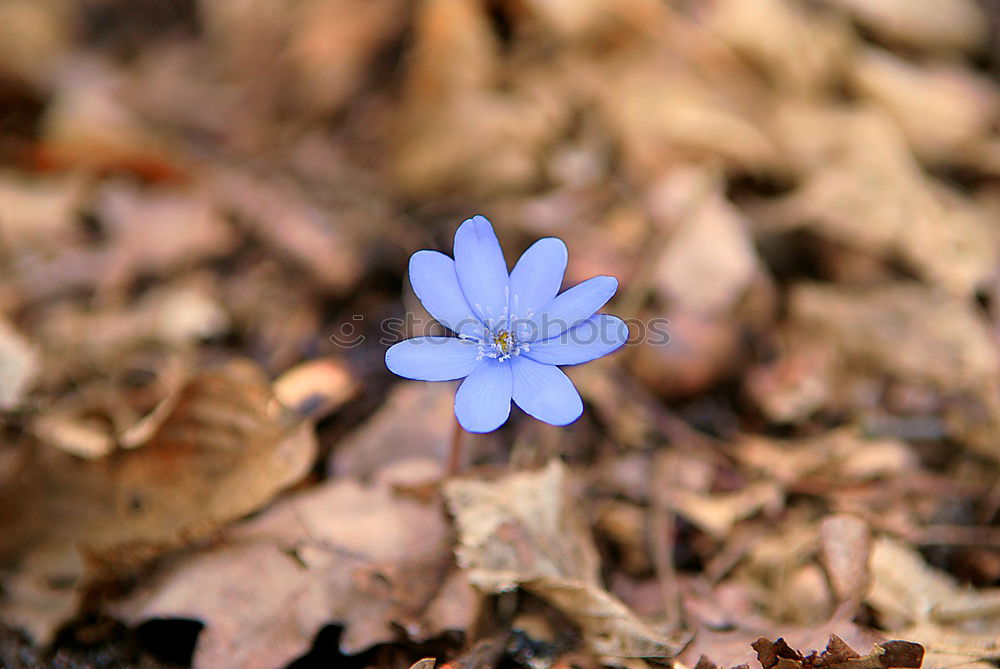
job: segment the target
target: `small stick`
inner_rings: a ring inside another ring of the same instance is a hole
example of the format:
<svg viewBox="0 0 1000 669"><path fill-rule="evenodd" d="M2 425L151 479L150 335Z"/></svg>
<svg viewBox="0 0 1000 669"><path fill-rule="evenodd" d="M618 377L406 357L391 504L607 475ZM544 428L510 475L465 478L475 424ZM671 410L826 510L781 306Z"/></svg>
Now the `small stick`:
<svg viewBox="0 0 1000 669"><path fill-rule="evenodd" d="M463 429L456 419L450 445L450 450L448 466L448 475L456 475L461 469L461 457Z"/></svg>

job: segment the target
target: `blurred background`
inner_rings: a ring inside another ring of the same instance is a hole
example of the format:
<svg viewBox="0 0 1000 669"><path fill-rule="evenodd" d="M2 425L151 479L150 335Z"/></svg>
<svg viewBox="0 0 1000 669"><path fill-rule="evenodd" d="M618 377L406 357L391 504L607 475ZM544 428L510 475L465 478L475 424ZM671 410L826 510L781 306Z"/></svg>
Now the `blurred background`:
<svg viewBox="0 0 1000 669"><path fill-rule="evenodd" d="M682 592L694 628L727 609L748 619L809 625L830 616L846 593L814 549L822 518L848 512L957 584L993 589L1000 583L1000 86L1000 1L980 0L0 0L0 514L4 625L0 647L33 654L56 638L56 648L120 641L146 614L109 614L90 601L83 572L121 576L266 505L278 491L351 476L365 482L391 463L421 457L444 461L451 429L452 386L403 383L384 369L385 319L422 313L405 280L408 256L422 247L449 252L456 225L477 212L491 218L509 260L540 236L558 235L570 248L566 286L599 273L617 276L622 286L607 310L638 324L667 319L669 345L644 343L642 325L622 353L570 373L589 408L574 426L557 431L518 414L500 432L467 441L468 463L529 467L557 454L585 473L587 505L610 590L643 616L671 616L670 599L650 594L665 568L646 538L652 511L667 508L670 563L692 578L741 587L740 601ZM241 453L273 450L302 419L311 434L287 467L261 466L260 491L217 507L183 500L220 499L218 477L258 476ZM850 610L856 622L886 631L912 629L911 612L885 593ZM77 545L84 535L95 559L84 566L52 546ZM996 604L975 614L983 640L996 631ZM275 419L271 397L298 411ZM804 537L796 550L780 548L789 536ZM188 490L163 473L168 460Z"/></svg>

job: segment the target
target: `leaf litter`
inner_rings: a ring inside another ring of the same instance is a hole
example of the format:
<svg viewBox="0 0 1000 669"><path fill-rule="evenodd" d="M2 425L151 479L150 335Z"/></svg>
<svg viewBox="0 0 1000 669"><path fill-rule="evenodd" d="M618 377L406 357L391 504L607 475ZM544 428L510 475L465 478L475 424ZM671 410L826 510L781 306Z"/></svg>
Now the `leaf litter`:
<svg viewBox="0 0 1000 669"><path fill-rule="evenodd" d="M11 0L0 6L0 488L0 665L14 667L531 667L758 667L772 669L993 666L1000 658L1000 418L997 301L1000 150L996 3L971 0L576 0L293 0L280 12L265 1L207 0L180 4ZM445 472L453 431L450 385L394 381L383 367L384 347L429 326L406 281L406 258L419 248L443 249L457 221L482 211L515 253L542 236L558 235L570 246L567 286L598 273L616 275L622 288L610 310L630 318L633 342L611 358L569 372L587 404L583 418L562 430L517 415L496 434L463 437L463 473Z"/></svg>

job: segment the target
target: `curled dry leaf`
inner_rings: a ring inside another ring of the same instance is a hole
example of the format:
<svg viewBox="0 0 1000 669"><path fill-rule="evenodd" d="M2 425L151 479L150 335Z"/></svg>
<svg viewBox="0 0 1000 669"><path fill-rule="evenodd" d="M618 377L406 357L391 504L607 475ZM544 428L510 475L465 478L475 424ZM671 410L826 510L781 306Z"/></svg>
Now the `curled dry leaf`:
<svg viewBox="0 0 1000 669"><path fill-rule="evenodd" d="M115 607L117 614L133 625L153 618L190 618L205 623L195 651L195 668L267 669L284 665L308 650L321 627L335 622L345 626L340 649L351 655L374 645L397 638L396 624L423 639L443 632L436 622L465 629L475 616L475 602L466 598L460 614L436 618L427 613L441 608L434 597L451 564L448 527L438 502L423 503L394 493L384 480L365 487L353 480L342 478L287 498L262 515L223 534L223 542L175 561ZM447 595L456 603L454 588Z"/></svg>
<svg viewBox="0 0 1000 669"><path fill-rule="evenodd" d="M710 494L677 488L664 492L663 496L666 503L675 511L712 536L722 539L727 536L738 521L751 517L762 511L773 511L781 508L784 499L782 490L772 482L761 482L748 485L738 491L725 494Z"/></svg>
<svg viewBox="0 0 1000 669"><path fill-rule="evenodd" d="M358 380L343 360L331 357L312 360L302 363L283 373L274 381L274 391L277 398L283 405L296 410L301 414L317 419L335 410L355 395L359 389Z"/></svg>
<svg viewBox="0 0 1000 669"><path fill-rule="evenodd" d="M278 492L302 478L313 463L316 445L312 426L279 404L259 368L249 361L235 360L216 370L196 374L140 424L120 438L132 448L118 450L101 459L85 460L41 446L36 467L26 470L15 495L18 500L37 500L33 513L22 516L21 543L4 546L4 558L21 562L21 568L0 607L4 618L24 627L43 642L71 615L82 583L84 560L90 579L128 574L170 550L186 546L267 504Z"/></svg>
<svg viewBox="0 0 1000 669"><path fill-rule="evenodd" d="M892 628L898 629L908 624L928 621L938 624L952 624L966 620L976 620L980 628L988 627L1000 633L1000 589L985 589L970 591L963 587L949 574L929 566L915 550L900 542L882 536L874 542L871 559L872 584L866 596L868 602Z"/></svg>
<svg viewBox="0 0 1000 669"><path fill-rule="evenodd" d="M890 641L879 644L866 656L862 656L836 635L831 635L824 651L820 653L814 651L807 656L792 648L781 637L774 641L764 638L758 639L753 645L763 669L802 669L806 668L845 669L920 669L925 651L919 644L903 641Z"/></svg>
<svg viewBox="0 0 1000 669"><path fill-rule="evenodd" d="M81 541L87 558L114 571L134 566L167 549L189 543L262 506L279 491L302 478L312 464L316 446L312 426L293 415L277 401L263 373L252 362L234 361L217 371L203 372L188 383L151 416L151 436L141 447L116 453L104 465L114 497L113 517L101 519Z"/></svg>
<svg viewBox="0 0 1000 669"><path fill-rule="evenodd" d="M554 459L541 471L510 474L494 482L454 479L445 484L444 493L459 530L458 560L475 586L487 592L501 592L520 587L547 601L580 626L586 645L597 655L619 661L625 658L669 658L677 654L684 645L646 625L626 606L603 588L599 580L599 558L584 520L577 512L578 505L569 488L565 466Z"/></svg>
<svg viewBox="0 0 1000 669"><path fill-rule="evenodd" d="M435 669L436 662L436 658L424 658L411 665L409 669Z"/></svg>

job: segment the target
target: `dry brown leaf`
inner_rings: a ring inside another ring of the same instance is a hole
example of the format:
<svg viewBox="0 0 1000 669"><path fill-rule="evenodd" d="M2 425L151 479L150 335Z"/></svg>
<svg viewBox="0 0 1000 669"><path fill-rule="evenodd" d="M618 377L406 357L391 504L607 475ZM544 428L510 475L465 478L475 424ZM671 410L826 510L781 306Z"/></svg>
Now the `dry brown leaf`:
<svg viewBox="0 0 1000 669"><path fill-rule="evenodd" d="M424 658L411 665L409 669L435 669L436 662L436 658Z"/></svg>
<svg viewBox="0 0 1000 669"><path fill-rule="evenodd" d="M403 383L395 385L383 405L367 422L341 441L332 455L329 467L332 475L366 477L387 464L401 459L425 457L441 462L446 462L454 421L454 388L448 383Z"/></svg>
<svg viewBox="0 0 1000 669"><path fill-rule="evenodd" d="M775 423L794 423L805 419L832 401L834 397L836 351L806 334L794 330L787 333L778 333L778 342L781 352L773 361L750 367L744 377L744 389L766 416Z"/></svg>
<svg viewBox="0 0 1000 669"><path fill-rule="evenodd" d="M359 389L359 384L355 374L341 359L332 357L312 360L302 363L282 373L274 382L274 391L277 398L284 406L296 409L299 413L317 419L334 411L355 395Z"/></svg>
<svg viewBox="0 0 1000 669"><path fill-rule="evenodd" d="M939 626L952 625L959 626L962 622L971 621L974 627L993 629L1000 633L1000 589L982 589L974 591L961 587L953 577L943 571L930 567L916 551L903 543L881 536L874 543L871 560L872 583L866 597L869 604L877 611L890 629L901 629L907 625L928 622Z"/></svg>
<svg viewBox="0 0 1000 669"><path fill-rule="evenodd" d="M1000 627L995 624L976 632L965 631L948 626L944 626L925 621L900 631L900 635L922 644L927 648L923 669L948 669L956 667L967 669L984 669L995 666L995 661L1000 658Z"/></svg>
<svg viewBox="0 0 1000 669"><path fill-rule="evenodd" d="M188 618L202 621L206 627L199 637L194 659L194 667L261 669L282 666L309 649L318 630L333 622L346 625L340 648L353 655L375 644L396 639L395 622L422 639L445 630L421 628L421 613L428 606L449 567L449 531L438 503L422 503L395 494L385 481L366 487L350 479L332 481L284 500L259 517L225 533L223 543L177 560L116 606L116 613L133 625L152 618ZM467 608L446 623L466 629L476 611Z"/></svg>
<svg viewBox="0 0 1000 669"><path fill-rule="evenodd" d="M842 7L869 28L884 38L918 48L930 50L974 50L986 44L988 21L984 15L983 10L974 0L824 0L829 4Z"/></svg>
<svg viewBox="0 0 1000 669"><path fill-rule="evenodd" d="M212 278L202 273L177 282L159 284L142 295L126 310L115 304L93 306L71 302L58 303L44 312L37 323L35 332L47 360L58 361L47 366L49 376L61 379L71 375L67 361L84 361L106 373L128 366L134 352L153 349L172 352L189 351L197 342L225 333L230 327L229 316L221 302ZM80 332L90 333L87 337L79 337Z"/></svg>
<svg viewBox="0 0 1000 669"><path fill-rule="evenodd" d="M705 19L708 29L718 34L736 49L764 67L773 78L781 94L802 95L818 95L831 86L839 75L850 52L851 36L846 22L835 16L809 10L805 5L787 0L764 0L748 3L737 0L708 3L708 15Z"/></svg>
<svg viewBox="0 0 1000 669"><path fill-rule="evenodd" d="M744 664L756 666L757 657L751 645L762 637L775 638L781 636L793 647L816 648L826 643L833 634L853 648L871 648L877 644L885 641L884 637L870 630L846 621L832 622L808 628L781 625L777 630L753 629L720 632L709 630L702 630L681 657L686 666L692 666L702 656L712 663L722 667Z"/></svg>
<svg viewBox="0 0 1000 669"><path fill-rule="evenodd" d="M891 439L873 439L864 437L857 428L846 427L814 438L798 440L775 440L755 435L741 438L737 444L736 457L746 465L786 485L792 485L806 476L821 477L825 475L841 484L883 478L916 470L919 462L914 452L903 442Z"/></svg>
<svg viewBox="0 0 1000 669"><path fill-rule="evenodd" d="M47 85L62 60L72 48L72 38L79 19L79 9L74 3L63 0L10 0L0 4L0 72L9 76L13 75L39 87Z"/></svg>
<svg viewBox="0 0 1000 669"><path fill-rule="evenodd" d="M656 187L659 214L675 226L670 232L669 244L657 263L654 273L654 282L659 296L680 310L694 313L727 314L744 295L754 275L759 269L759 262L744 217L721 192L721 184L701 170L677 170L668 174Z"/></svg>
<svg viewBox="0 0 1000 669"><path fill-rule="evenodd" d="M952 163L962 161L961 156L991 135L993 124L1000 113L1000 95L993 81L975 76L967 67L942 63L918 66L882 50L868 49L858 56L852 71L852 83L861 95L882 106L896 121L919 156L931 162Z"/></svg>
<svg viewBox="0 0 1000 669"><path fill-rule="evenodd" d="M50 250L77 239L78 235L75 226L75 217L82 205L86 183L85 179L78 175L40 180L21 177L11 173L1 173L0 178L0 211L4 212L0 219L0 236L4 252L15 251L22 254L29 250Z"/></svg>
<svg viewBox="0 0 1000 669"><path fill-rule="evenodd" d="M778 486L770 482L751 483L739 491L723 494L709 494L680 489L674 489L663 492L663 499L678 513L709 534L720 539L726 537L738 521L754 516L761 511L772 512L782 507L784 500L783 493Z"/></svg>
<svg viewBox="0 0 1000 669"><path fill-rule="evenodd" d="M317 115L325 115L342 107L358 89L368 74L371 63L388 41L403 28L408 13L404 3L399 0L306 0L293 7L290 13L289 39L284 53L293 75L293 94L304 112Z"/></svg>
<svg viewBox="0 0 1000 669"><path fill-rule="evenodd" d="M312 426L294 417L277 401L261 371L250 362L234 361L218 371L202 373L183 387L156 412L151 437L140 447L115 454L107 464L115 506L113 519L104 518L81 541L88 558L114 570L132 567L167 549L192 542L261 507L278 492L304 476L314 460L316 445Z"/></svg>
<svg viewBox="0 0 1000 669"><path fill-rule="evenodd" d="M175 189L140 189L126 182L111 181L101 191L96 205L97 213L113 238L109 261L110 265L101 281L104 285L126 283L137 273L158 273L191 264L197 260L225 255L238 243L230 227L216 206L203 195Z"/></svg>
<svg viewBox="0 0 1000 669"><path fill-rule="evenodd" d="M860 599L867 589L870 580L869 563L871 548L871 537L867 522L846 513L825 517L820 526L821 550L821 557L835 594L842 601Z"/></svg>
<svg viewBox="0 0 1000 669"><path fill-rule="evenodd" d="M100 578L129 573L166 552L195 542L268 503L276 494L305 475L313 461L316 447L313 428L278 403L260 369L248 361L235 360L220 368L194 376L134 430L132 448L114 452L101 460L83 460L40 445L34 468L26 469L13 493L15 499L37 501L20 518L17 542L3 545L4 557L21 565L0 607L6 619L24 627L44 643L72 611L84 576L80 557L84 557L89 577Z"/></svg>
<svg viewBox="0 0 1000 669"><path fill-rule="evenodd" d="M459 530L458 561L476 587L487 592L501 592L521 587L546 600L580 626L587 647L599 656L616 659L647 657L654 658L671 658L684 646L642 622L619 600L604 590L599 580L599 558L569 485L565 466L553 459L543 470L510 474L494 482L454 479L445 484L444 493Z"/></svg>
<svg viewBox="0 0 1000 669"><path fill-rule="evenodd" d="M356 252L355 236L338 218L312 200L291 181L259 177L231 168L217 170L211 177L211 186L218 200L227 208L235 213L249 230L280 254L308 271L321 286L333 291L344 291L354 284L361 272L361 260Z"/></svg>
<svg viewBox="0 0 1000 669"><path fill-rule="evenodd" d="M392 176L398 188L410 195L424 196L461 187L487 192L529 186L540 174L538 157L544 147L559 137L569 120L570 109L560 101L558 92L565 85L559 76L548 69L534 71L521 68L512 86L501 87L499 46L484 6L470 0L434 0L419 4L415 20L413 42L405 84L405 100L394 123Z"/></svg>
<svg viewBox="0 0 1000 669"><path fill-rule="evenodd" d="M646 311L642 322L650 324L649 330L640 330L639 335L645 335L629 359L629 367L633 374L659 395L668 399L691 397L709 389L732 373L738 358L741 324L728 313L707 314L682 310Z"/></svg>
<svg viewBox="0 0 1000 669"><path fill-rule="evenodd" d="M662 5L652 0L578 0L571 2L556 0L529 0L528 6L546 26L562 38L587 45L618 40L634 40L642 37L668 20L669 15Z"/></svg>
<svg viewBox="0 0 1000 669"><path fill-rule="evenodd" d="M975 307L966 301L913 282L900 282L865 288L801 284L793 287L790 297L790 312L792 320L805 331L828 338L851 363L908 381L931 384L947 392L978 391L995 378L1000 368L1000 356L985 320Z"/></svg>
<svg viewBox="0 0 1000 669"><path fill-rule="evenodd" d="M773 642L765 638L758 639L753 645L763 669L795 669L806 667L837 669L897 669L901 668L920 669L925 651L919 644L903 641L890 641L879 644L868 655L863 657L836 635L831 635L824 651L820 653L813 651L807 656L791 648L782 637Z"/></svg>
<svg viewBox="0 0 1000 669"><path fill-rule="evenodd" d="M988 214L962 194L925 175L913 157L901 131L883 112L865 107L834 111L794 105L775 115L774 124L777 141L788 147L787 155L807 169L803 184L790 194L773 201L750 203L747 209L762 229L779 230L808 229L838 243L890 260L901 260L923 277L956 294L969 295L990 279L997 262L996 232L990 224Z"/></svg>
<svg viewBox="0 0 1000 669"><path fill-rule="evenodd" d="M576 73L590 88L611 129L620 139L627 165L640 183L679 165L711 160L739 169L766 171L776 166L779 160L775 145L765 133L754 114L761 104L758 90L745 79L730 76L726 73L713 72L713 76L703 77L682 69L665 53L662 60L645 54L634 62L618 63L614 61L603 69Z"/></svg>
<svg viewBox="0 0 1000 669"><path fill-rule="evenodd" d="M109 61L88 55L78 54L60 67L51 99L46 107L41 129L42 146L36 159L48 167L79 168L90 171L103 172L125 170L153 180L176 180L179 175L178 161L170 144L127 105L123 94L126 82L120 69Z"/></svg>

